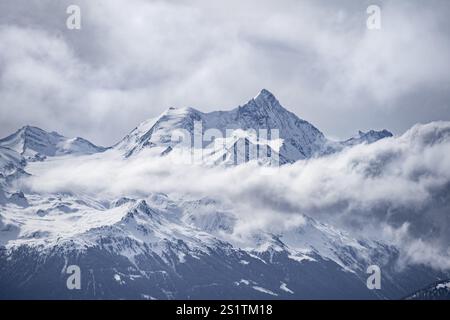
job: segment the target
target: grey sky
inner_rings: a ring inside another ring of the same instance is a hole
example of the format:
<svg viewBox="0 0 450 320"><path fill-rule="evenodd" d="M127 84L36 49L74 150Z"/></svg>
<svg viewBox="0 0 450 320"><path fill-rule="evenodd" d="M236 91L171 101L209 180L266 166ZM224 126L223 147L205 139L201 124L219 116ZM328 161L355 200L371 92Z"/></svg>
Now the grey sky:
<svg viewBox="0 0 450 320"><path fill-rule="evenodd" d="M47 1L2 0L0 4L0 136L4 136L28 123L69 136L82 136L97 144L111 145L142 121L159 114L170 106L192 106L204 111L232 108L244 103L265 87L273 92L284 106L315 125L329 136L343 138L353 135L358 130L386 128L400 134L415 123L450 119L450 2L443 0L421 1L330 1L206 1L147 1L143 0ZM82 9L82 30L66 29L66 6L77 3ZM382 30L366 29L366 8L370 3L381 6Z"/></svg>

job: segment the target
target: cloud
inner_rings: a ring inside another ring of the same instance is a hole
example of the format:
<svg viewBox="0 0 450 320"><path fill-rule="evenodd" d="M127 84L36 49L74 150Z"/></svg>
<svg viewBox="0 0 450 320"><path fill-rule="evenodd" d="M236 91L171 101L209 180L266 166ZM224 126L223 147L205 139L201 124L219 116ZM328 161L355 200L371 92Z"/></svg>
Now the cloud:
<svg viewBox="0 0 450 320"><path fill-rule="evenodd" d="M372 3L356 1L300 1L286 0L281 3L272 1L230 1L219 3L203 0L189 1L156 1L130 0L126 5L121 1L43 1L5 0L0 5L0 45L0 135L6 135L27 123L72 136L82 135L98 144L111 145L143 120L156 115L171 106L195 106L205 111L234 107L246 101L264 87L276 93L284 104L302 117L311 121L327 133L341 138L349 136L359 129L386 127L400 133L418 121L449 120L449 68L448 1L381 1L382 15L382 30L370 31L366 29L366 7ZM79 3L82 11L82 30L69 30L65 28L66 6Z"/></svg>
<svg viewBox="0 0 450 320"><path fill-rule="evenodd" d="M416 125L400 137L384 139L370 145L360 145L330 156L302 161L276 169L272 174L262 174L263 168L251 163L235 167L210 167L176 164L168 158L155 157L150 149L127 159L112 151L99 155L43 162L31 169L32 176L22 182L31 192L46 193L66 192L86 194L96 197L115 199L122 196L145 197L152 192L162 192L175 196L210 197L230 206L238 219L237 231L241 232L278 225L281 229L288 228L291 223L299 223L300 214L305 214L345 229L352 233L381 239L399 246L404 263L423 263L437 268L450 269L449 235L450 220L450 122L436 122L425 125Z"/></svg>
<svg viewBox="0 0 450 320"><path fill-rule="evenodd" d="M419 121L449 119L450 55L448 1L380 1L382 12L382 30L370 31L365 28L367 1L229 1L220 3L208 1L126 1L75 1L82 8L82 31L70 31L65 28L65 8L74 1L35 1L7 0L0 3L0 33L0 135L7 135L27 123L72 136L82 135L96 143L111 145L142 120L157 115L169 106L195 106L205 111L234 107L246 101L264 86L275 92L287 107L331 135L346 137L358 129L388 128L399 133ZM449 148L446 122L415 127L399 138L386 140L369 146L360 146L334 156L297 163L283 168L273 176L260 175L258 167L250 165L230 169L169 166L164 159L139 157L125 161L113 155L100 160L93 157L51 163L27 182L32 189L41 192L85 192L113 197L128 194L144 195L151 191L211 196L239 205L236 209L250 222L256 210L262 217L260 224L273 224L270 217L281 215L290 217L303 213L338 224L355 232L377 234L380 230L403 248L405 260L449 267Z"/></svg>

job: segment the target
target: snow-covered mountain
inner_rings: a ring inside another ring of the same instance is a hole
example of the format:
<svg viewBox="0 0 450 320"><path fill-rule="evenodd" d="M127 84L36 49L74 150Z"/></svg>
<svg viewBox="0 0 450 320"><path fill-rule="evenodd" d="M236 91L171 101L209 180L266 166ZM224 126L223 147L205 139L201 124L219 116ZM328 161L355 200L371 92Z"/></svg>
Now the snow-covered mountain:
<svg viewBox="0 0 450 320"><path fill-rule="evenodd" d="M373 299L399 297L438 278L441 274L419 267L396 272L395 263L398 253L395 247L369 240L359 240L330 226L306 217L303 225L281 236L261 231L254 234L251 241L239 247L217 232L221 227L232 228L232 220L222 219L220 223L195 223L233 213L223 213L221 203L210 199L190 200L173 200L163 194L152 194L145 199L121 198L106 202L79 195L60 194L48 196L27 195L27 207L9 203L0 217L0 270L1 298L124 298L147 299L200 298L260 298L308 299L315 298L342 299L348 298ZM365 268L374 263L383 266L383 291L368 291L365 282ZM82 290L68 290L65 286L67 265L77 264L82 270Z"/></svg>
<svg viewBox="0 0 450 320"><path fill-rule="evenodd" d="M327 139L322 132L310 123L301 119L283 107L271 92L264 88L257 96L243 105L229 111L217 111L206 113L201 112L193 108L170 108L159 117L145 121L136 128L114 147L123 151L126 157L139 153L143 148L160 148L161 154L165 155L174 149L178 141L171 138L174 131L181 129L186 130L194 137L195 122L201 123L201 134L210 129L219 130L224 139L219 140L219 145L225 148L213 146L218 137L213 136L200 146L210 151L208 157L218 161L222 159L229 162L239 143L246 143L252 145L257 149L264 145L267 149L277 153L281 163L291 163L298 160L326 154L340 150L342 145ZM379 133L371 131L358 140L354 140L352 143L372 142L391 135L386 131ZM278 136L270 136L278 129ZM261 137L261 131L265 136Z"/></svg>
<svg viewBox="0 0 450 320"><path fill-rule="evenodd" d="M392 133L387 130L375 131L376 130L371 130L367 132L365 132L359 131L357 136L351 138L341 143L345 146L352 146L363 143L367 143L370 144L382 139L392 137L393 135Z"/></svg>
<svg viewBox="0 0 450 320"><path fill-rule="evenodd" d="M111 148L122 151L125 157L129 157L147 148L155 148L160 155L166 155L179 145L179 141L171 138L178 130L183 129L190 134L189 139L193 139L196 130L200 130L202 140L198 145L191 141L194 148L201 148L207 160L212 163L237 163L236 158L243 158L245 163L249 158L251 151L259 155L264 152L276 154L281 164L340 151L342 148L362 143L371 143L393 135L388 130L378 131L360 132L358 136L342 142L329 141L319 129L310 123L301 119L284 108L271 92L263 88L258 95L243 105L229 111L217 111L204 113L193 108L170 108L158 117L146 120ZM82 138L67 138L55 132L47 132L37 127L25 126L13 134L0 140L0 147L7 148L16 152L27 160L41 160L48 156L58 156L72 154L78 155L99 153L109 149L97 146ZM0 155L3 159L9 157L5 148ZM208 130L214 133L206 137ZM240 146L245 147L242 152ZM196 128L196 123L201 125ZM4 159L1 163L6 163Z"/></svg>
<svg viewBox="0 0 450 320"><path fill-rule="evenodd" d="M101 152L105 150L105 148L97 146L86 140L78 137L74 138L67 138L55 132L47 132L39 128L30 126L24 126L16 132L11 135L0 140L0 147L11 149L23 156L28 160L41 160L47 156L57 156L71 154L91 154Z"/></svg>
<svg viewBox="0 0 450 320"><path fill-rule="evenodd" d="M136 190L133 185L119 197L107 192L90 192L65 186L61 191L33 188L24 177L32 177L37 184L46 183L41 177L55 166L63 169L45 179L64 180L66 171L76 165L75 174L95 177L95 170L106 171L110 182L124 178L116 169L125 166L141 165L149 154L165 161L160 155L175 155L178 147L171 137L178 128L194 134L197 122L201 122L203 134L209 129L217 129L218 136L200 145L214 163L232 163L236 145L242 144L278 153L281 163L291 163L299 160L342 152L360 144L365 148L374 147L365 145L393 136L387 131L371 131L342 142L329 141L317 128L283 108L270 92L263 90L254 98L234 110L205 113L191 108L169 109L159 117L145 121L117 144L107 149L96 146L81 138L71 139L33 127L25 127L0 141L0 289L0 298L51 298L172 299L176 298L241 299L374 299L401 298L438 280L450 277L448 273L417 264L398 268L400 250L393 245L379 240L357 236L300 212L290 215L284 228L260 227L257 223L259 212L257 208L244 208L253 214L255 227L243 233L237 233L243 209L238 204L208 195L196 196L187 190L173 194ZM401 144L413 140L420 144L436 144L448 139L449 123L425 127L417 126L398 139ZM366 268L374 263L383 269L382 290L368 290ZM78 265L81 270L81 290L68 290L66 286L68 265ZM174 168L164 162L166 172L157 178L145 180L148 185L163 184L165 178ZM254 133L260 129L279 129L279 137L260 138ZM379 172L384 162L371 161ZM239 169L243 167L223 168L219 166L210 169ZM350 167L365 168L354 161ZM94 163L94 171L80 172L93 167L87 163ZM210 145L218 141L226 148ZM227 128L234 131L226 137ZM133 177L143 171L132 171ZM259 190L271 190L262 185ZM247 157L246 153L235 156Z"/></svg>

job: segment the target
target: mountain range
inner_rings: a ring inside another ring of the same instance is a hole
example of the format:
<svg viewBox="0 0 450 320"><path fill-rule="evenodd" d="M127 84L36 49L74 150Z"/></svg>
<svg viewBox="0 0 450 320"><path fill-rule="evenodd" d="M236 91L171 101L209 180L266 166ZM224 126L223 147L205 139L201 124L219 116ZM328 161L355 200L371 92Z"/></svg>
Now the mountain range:
<svg viewBox="0 0 450 320"><path fill-rule="evenodd" d="M261 229L248 235L244 244L232 237L240 216L234 206L209 196L194 197L188 193L176 195L154 192L116 197L100 194L90 194L69 190L58 192L36 192L20 182L30 176L36 177L55 164L64 164L77 158L81 161L107 161L113 154L126 164L149 154L159 158L174 156L182 147L172 138L175 131L183 129L194 136L197 123L201 123L201 131L216 130L217 135L201 143L199 148L209 150L206 155L215 166L237 165L236 159L240 157L249 160L248 151L252 143L257 151L264 147L278 155L281 165L288 165L300 161L324 157L361 145L379 143L384 139L392 139L393 135L388 130L361 132L345 141L332 141L313 125L285 109L269 90L264 89L254 98L233 110L204 113L193 108L170 108L160 116L143 122L117 143L109 147L100 147L82 138L67 138L55 132L48 132L36 127L26 126L0 141L0 283L2 299L80 298L139 299L389 299L402 298L434 282L449 278L449 273L421 265L410 265L399 269L397 264L400 254L398 247L382 241L357 236L301 213L296 216L302 221L280 234ZM371 265L383 266L383 287L379 290L368 290L366 268ZM68 265L78 265L82 271L81 290L68 290L66 286ZM270 136L260 140L259 132L275 130L279 132L275 140ZM239 143L246 145L245 154L235 154ZM216 148L217 140L224 148ZM227 136L227 130L234 132Z"/></svg>

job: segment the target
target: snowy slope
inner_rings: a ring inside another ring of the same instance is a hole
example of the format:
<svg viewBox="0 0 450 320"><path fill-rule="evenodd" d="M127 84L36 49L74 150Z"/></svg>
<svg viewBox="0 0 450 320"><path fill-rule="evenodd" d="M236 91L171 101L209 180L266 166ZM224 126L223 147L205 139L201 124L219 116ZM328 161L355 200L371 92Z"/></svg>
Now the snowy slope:
<svg viewBox="0 0 450 320"><path fill-rule="evenodd" d="M193 135L195 122L202 122L202 132L211 129L218 129L225 139L235 130L259 132L261 128L269 131L264 140L280 140L279 153L284 162L293 162L299 159L304 159L327 152L329 142L319 130L310 123L299 118L294 114L284 109L275 97L268 91L263 89L257 96L242 106L229 111L219 111L204 113L192 108L171 108L156 119L149 120L141 124L114 147L123 151L126 156L130 156L147 147L163 147L163 150L172 149L176 143L171 141L172 133L177 129L185 129ZM235 136L225 140L226 149L229 151L239 138ZM269 135L272 129L279 129L279 137L273 138ZM220 152L216 158L227 157ZM205 143L202 147L206 147L209 143ZM227 136L227 129L231 132ZM215 137L211 137L211 143ZM251 132L246 134L252 136Z"/></svg>
<svg viewBox="0 0 450 320"><path fill-rule="evenodd" d="M156 155L166 155L181 146L178 130L183 129L190 135L185 140L190 147L191 143L195 150L201 150L204 162L212 164L239 164L257 158L263 163L267 163L266 157L272 155L273 161L282 164L340 151L343 146L351 146L366 142L371 143L392 135L387 131L370 131L341 143L328 140L323 133L311 124L285 109L269 90L263 89L258 95L243 105L229 111L217 111L204 113L193 108L170 108L158 117L146 120L111 148L121 151L127 158L147 148L154 148ZM67 138L55 132L48 132L32 126L25 126L13 134L0 140L0 146L15 151L29 160L42 160L46 157L73 154L91 154L105 151L106 148L96 146L82 138ZM200 141L193 141L194 133L200 133ZM202 134L206 134L203 141L201 141Z"/></svg>
<svg viewBox="0 0 450 320"><path fill-rule="evenodd" d="M9 184L13 182L19 178L27 175L27 173L23 170L27 163L24 157L15 151L4 147L0 147L0 204L5 203L9 201L6 193L5 192Z"/></svg>
<svg viewBox="0 0 450 320"><path fill-rule="evenodd" d="M26 161L25 160L20 154L13 150L4 147L0 147L0 174L4 176L6 176L15 172L17 168L22 168L26 165Z"/></svg>
<svg viewBox="0 0 450 320"><path fill-rule="evenodd" d="M28 159L40 160L48 156L53 156L71 154L90 154L104 151L105 148L96 146L82 138L67 138L55 132L47 132L39 128L30 126L25 126L13 134L0 140L0 147L8 148L15 151Z"/></svg>
<svg viewBox="0 0 450 320"><path fill-rule="evenodd" d="M115 298L144 298L148 296L160 299L183 298L340 298L363 298L370 299L400 297L408 290L425 285L422 279L416 284L402 274L397 275L391 266L395 264L396 254L395 248L368 240L358 240L323 223L304 216L304 224L283 235L262 231L254 233L251 241L240 246L229 237L236 215L214 199L174 200L163 194L152 194L144 199L121 198L100 201L87 196L66 194L43 196L30 194L25 197L28 205L24 207L12 202L5 204L0 214L0 283L4 289L0 297ZM366 289L364 281L366 265L374 263L382 265L385 271L384 291L376 293ZM64 289L65 269L69 264L78 264L83 271L91 270L82 279L86 289L78 293ZM412 270L413 274L419 274L429 282L435 275L419 270ZM37 270L31 276L29 270ZM45 292L38 290L44 286Z"/></svg>
<svg viewBox="0 0 450 320"><path fill-rule="evenodd" d="M351 272L365 272L365 268L372 263L383 265L395 254L396 249L389 245L367 239L358 239L343 231L299 213L290 223L291 227L280 233L275 230L254 230L251 234L247 233L245 239L236 239L230 236L233 232L236 222L239 218L237 214L233 212L232 208L210 198L204 198L199 200L183 201L179 204L183 211L182 219L193 226L232 243L236 246L245 248L254 253L273 251L284 252L288 254L288 258L297 261L315 261L314 257L332 261L338 265L344 270Z"/></svg>

